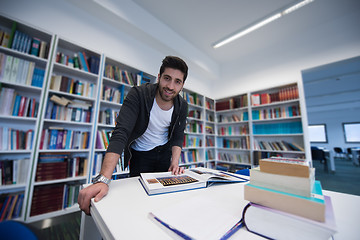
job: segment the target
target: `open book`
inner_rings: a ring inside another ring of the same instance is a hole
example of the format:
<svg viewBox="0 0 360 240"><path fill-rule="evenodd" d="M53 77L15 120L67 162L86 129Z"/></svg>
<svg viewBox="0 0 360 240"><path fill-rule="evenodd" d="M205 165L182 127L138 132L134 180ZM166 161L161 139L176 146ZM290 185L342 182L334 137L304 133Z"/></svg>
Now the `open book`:
<svg viewBox="0 0 360 240"><path fill-rule="evenodd" d="M170 172L148 173L140 173L140 181L148 194L149 195L174 192L208 187L210 183L220 182L222 183L245 182L249 180L245 176L240 175L217 170L199 167L185 170L184 174L174 175Z"/></svg>

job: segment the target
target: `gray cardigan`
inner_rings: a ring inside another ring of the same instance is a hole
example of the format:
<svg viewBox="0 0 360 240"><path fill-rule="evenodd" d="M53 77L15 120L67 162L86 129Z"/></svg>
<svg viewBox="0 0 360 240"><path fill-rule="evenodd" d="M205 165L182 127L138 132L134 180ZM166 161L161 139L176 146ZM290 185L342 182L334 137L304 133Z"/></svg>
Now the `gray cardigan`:
<svg viewBox="0 0 360 240"><path fill-rule="evenodd" d="M149 121L150 113L157 90L158 84L151 84L147 83L140 86L136 86L132 88L127 95L121 108L119 115L116 120L116 126L112 134L109 145L106 152L113 152L121 155L124 150L124 168L126 168L131 157L130 150L130 146L134 140L141 136L146 131ZM168 137L169 140L167 145L171 148L173 146L177 146L182 147L184 138L184 130L186 125L186 121L188 109L188 103L179 95L174 98L174 109L171 120Z"/></svg>

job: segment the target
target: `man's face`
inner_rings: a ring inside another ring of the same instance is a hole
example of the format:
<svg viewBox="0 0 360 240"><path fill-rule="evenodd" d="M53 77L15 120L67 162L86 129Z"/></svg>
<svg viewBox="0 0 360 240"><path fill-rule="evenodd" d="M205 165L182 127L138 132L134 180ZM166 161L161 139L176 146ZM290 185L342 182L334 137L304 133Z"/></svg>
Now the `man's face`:
<svg viewBox="0 0 360 240"><path fill-rule="evenodd" d="M179 93L182 89L184 84L184 73L183 73L179 70L171 68L165 68L165 70L161 76L160 75L158 76L159 80L159 92L160 96L163 101L172 101Z"/></svg>

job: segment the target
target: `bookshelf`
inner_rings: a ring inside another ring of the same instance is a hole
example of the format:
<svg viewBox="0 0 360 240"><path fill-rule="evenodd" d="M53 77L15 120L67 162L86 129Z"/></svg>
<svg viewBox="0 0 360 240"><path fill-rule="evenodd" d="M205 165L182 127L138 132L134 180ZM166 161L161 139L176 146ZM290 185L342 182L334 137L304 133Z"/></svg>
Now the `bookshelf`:
<svg viewBox="0 0 360 240"><path fill-rule="evenodd" d="M202 166L206 165L205 156L205 107L205 97L202 95L190 90L184 88L181 93L182 97L187 101L188 105L188 111L187 124L185 130L183 147L180 159L179 165L185 168L189 168L198 166Z"/></svg>
<svg viewBox="0 0 360 240"><path fill-rule="evenodd" d="M217 166L222 166L229 170L235 170L238 168L250 168L258 165L259 159L274 156L278 156L302 158L310 159L307 143L305 139L307 139L303 130L306 126L304 112L304 100L302 87L299 82L290 84L246 93L222 99L216 100L216 147L217 157L216 162Z"/></svg>
<svg viewBox="0 0 360 240"><path fill-rule="evenodd" d="M35 159L34 155L36 147L36 142L40 119L40 113L43 106L45 79L49 72L50 62L49 54L54 38L52 34L12 19L0 16L0 30L3 36L0 41L0 92L0 134L1 132L0 161L1 180L0 189L0 202L4 203L1 208L0 221L12 219L24 221L25 217L27 199L31 189L29 185L31 174L31 168Z"/></svg>
<svg viewBox="0 0 360 240"><path fill-rule="evenodd" d="M90 172L90 180L100 172L101 166L112 131L115 126L115 120L119 112L125 98L131 87L135 85L140 85L148 82L153 84L156 80L156 77L124 64L110 57L105 56L105 63L104 72L101 76L100 85L101 87L99 95L98 108L99 109L95 129L96 138L95 147L95 151ZM126 177L129 172L128 168L124 169L123 157L120 157L113 174L113 179L116 179L120 177Z"/></svg>
<svg viewBox="0 0 360 240"><path fill-rule="evenodd" d="M216 134L215 115L215 102L212 98L205 97L205 149L205 161L207 161L211 165L215 165L216 156L215 151Z"/></svg>
<svg viewBox="0 0 360 240"><path fill-rule="evenodd" d="M216 110L216 145L217 159L216 163L218 167L223 167L227 169L236 169L240 167L244 167L248 168L252 166L250 142L249 123L249 117L248 94L242 94L240 95L232 96L227 98L216 100L215 106Z"/></svg>
<svg viewBox="0 0 360 240"><path fill-rule="evenodd" d="M305 138L303 129L304 121L304 108L301 99L302 90L298 82L293 84L285 85L255 92L251 92L251 127L253 138L253 161L254 165L258 165L258 159L277 155L287 157L310 158L306 153Z"/></svg>
<svg viewBox="0 0 360 240"><path fill-rule="evenodd" d="M101 54L85 48L80 45L55 35L48 77L44 88L43 107L41 111L37 142L35 150L35 159L32 172L26 217L26 221L34 221L57 216L79 210L77 203L77 195L81 184L88 183L88 174L93 152L94 128L97 108L96 108L101 68L100 62Z"/></svg>

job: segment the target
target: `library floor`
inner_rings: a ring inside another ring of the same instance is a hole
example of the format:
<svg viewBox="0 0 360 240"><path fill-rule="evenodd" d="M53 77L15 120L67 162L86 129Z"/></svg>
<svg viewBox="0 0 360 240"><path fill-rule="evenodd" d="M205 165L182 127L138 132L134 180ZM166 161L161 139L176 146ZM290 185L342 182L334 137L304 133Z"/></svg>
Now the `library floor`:
<svg viewBox="0 0 360 240"><path fill-rule="evenodd" d="M318 161L314 161L313 165L316 169L316 179L321 181L323 189L356 195L360 195L360 167L353 165L352 161L349 160L336 158L335 163L336 169L335 173L329 173L324 171L324 165ZM31 225L36 231L38 234L40 239L58 239L75 240L79 239L80 226L81 216L81 212L74 213L59 217L42 221L33 223Z"/></svg>
<svg viewBox="0 0 360 240"><path fill-rule="evenodd" d="M38 237L39 240L78 240L79 238L80 230L81 214L80 212L81 211L57 217L36 222L29 224L32 229Z"/></svg>
<svg viewBox="0 0 360 240"><path fill-rule="evenodd" d="M322 187L324 189L344 193L356 195L360 195L360 167L353 164L351 160L338 158L335 158L335 174L324 172L324 165L318 161L314 161L313 164L316 169L315 172L316 179L321 181Z"/></svg>

